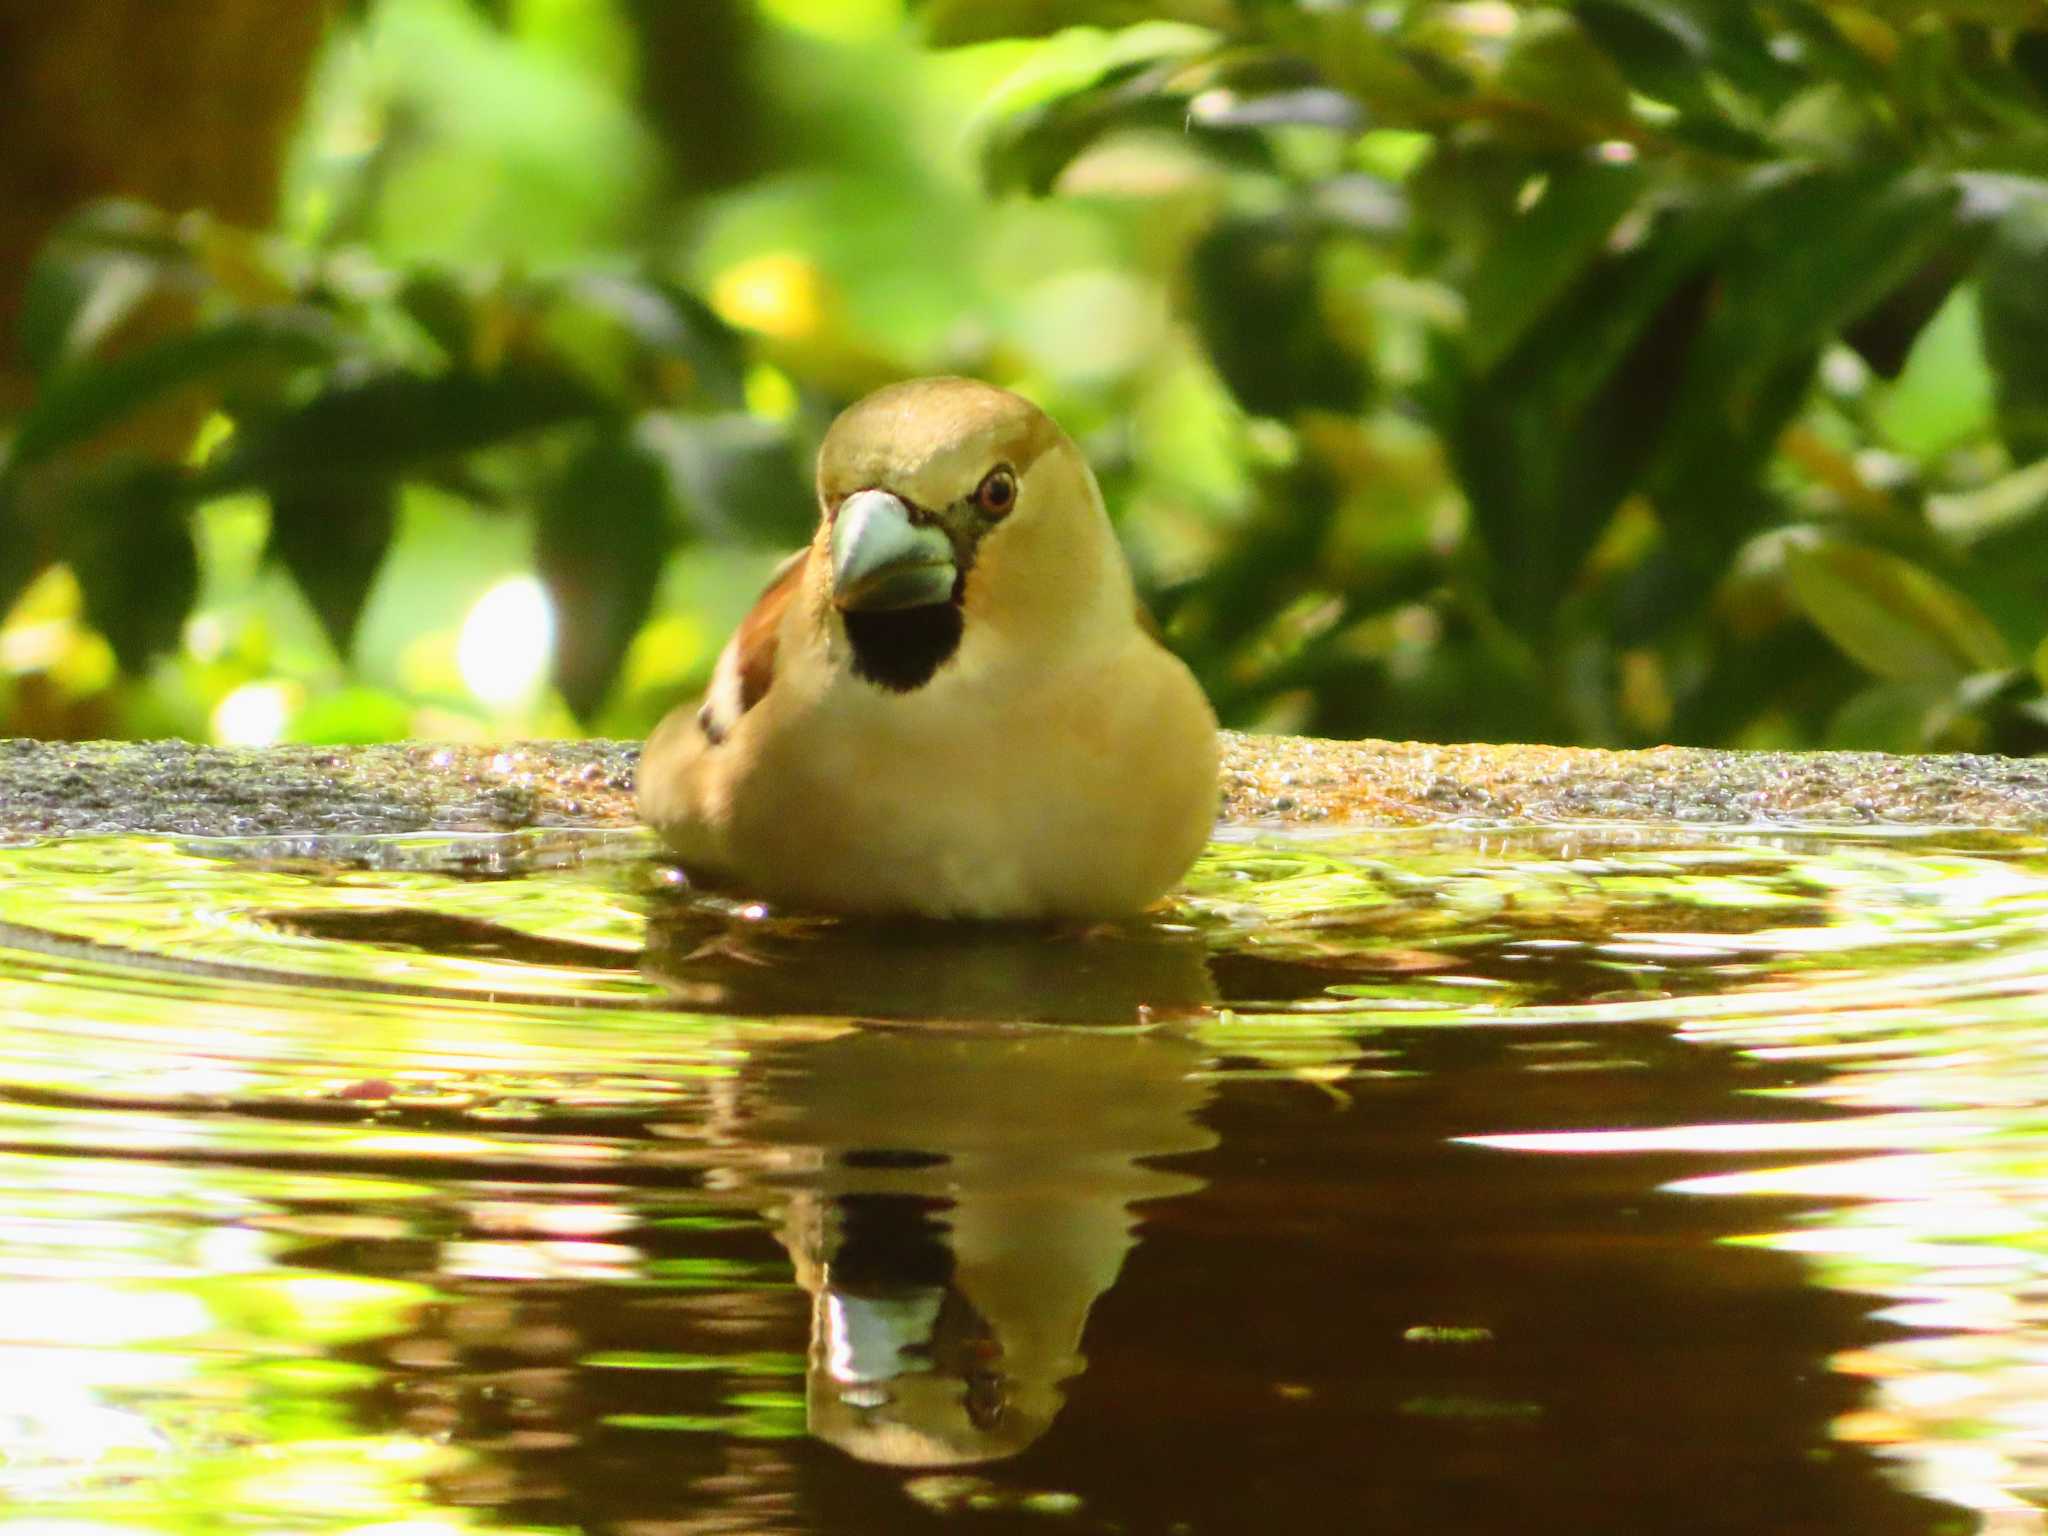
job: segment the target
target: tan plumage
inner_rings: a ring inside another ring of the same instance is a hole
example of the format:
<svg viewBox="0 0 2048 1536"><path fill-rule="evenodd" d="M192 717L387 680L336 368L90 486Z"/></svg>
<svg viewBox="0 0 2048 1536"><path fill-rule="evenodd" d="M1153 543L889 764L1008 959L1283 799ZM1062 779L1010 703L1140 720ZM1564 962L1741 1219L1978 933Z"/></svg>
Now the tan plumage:
<svg viewBox="0 0 2048 1536"><path fill-rule="evenodd" d="M1193 677L1148 631L1093 477L1078 450L1050 419L1024 399L973 380L939 377L890 386L852 407L834 423L819 453L820 529L809 548L783 567L725 650L703 704L675 710L649 738L639 773L639 808L692 872L790 906L843 912L999 919L1115 917L1148 905L1178 881L1205 840L1217 805L1215 718Z"/></svg>

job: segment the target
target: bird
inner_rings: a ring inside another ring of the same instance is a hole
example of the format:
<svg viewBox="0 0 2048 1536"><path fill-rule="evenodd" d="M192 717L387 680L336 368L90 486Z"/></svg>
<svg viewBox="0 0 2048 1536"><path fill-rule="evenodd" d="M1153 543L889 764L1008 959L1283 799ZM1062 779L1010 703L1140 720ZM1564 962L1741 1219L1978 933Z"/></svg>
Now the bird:
<svg viewBox="0 0 2048 1536"><path fill-rule="evenodd" d="M646 740L637 775L638 812L661 836L692 884L732 889L780 908L856 916L1005 922L1115 920L1147 909L1183 878L1209 837L1219 802L1217 719L1195 676L1164 644L1141 603L1088 461L1049 415L1019 395L968 377L930 377L888 385L847 408L826 431L817 460L818 528L809 546L782 563L719 657L702 702L673 710Z"/></svg>

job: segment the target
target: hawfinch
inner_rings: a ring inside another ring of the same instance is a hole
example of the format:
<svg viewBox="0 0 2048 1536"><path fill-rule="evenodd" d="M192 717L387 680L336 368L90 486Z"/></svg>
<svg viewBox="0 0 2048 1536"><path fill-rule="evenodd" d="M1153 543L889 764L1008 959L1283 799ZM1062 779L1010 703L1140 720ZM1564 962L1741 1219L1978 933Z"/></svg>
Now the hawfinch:
<svg viewBox="0 0 2048 1536"><path fill-rule="evenodd" d="M1027 400L968 378L929 378L887 387L848 409L827 432L817 463L821 524L809 547L780 568L721 655L702 705L675 710L650 736L639 767L638 807L693 874L787 906L851 914L1004 920L1109 918L1138 911L1182 877L1207 838L1219 802L1216 720L1197 682L1149 629L1091 471L1070 438Z"/></svg>

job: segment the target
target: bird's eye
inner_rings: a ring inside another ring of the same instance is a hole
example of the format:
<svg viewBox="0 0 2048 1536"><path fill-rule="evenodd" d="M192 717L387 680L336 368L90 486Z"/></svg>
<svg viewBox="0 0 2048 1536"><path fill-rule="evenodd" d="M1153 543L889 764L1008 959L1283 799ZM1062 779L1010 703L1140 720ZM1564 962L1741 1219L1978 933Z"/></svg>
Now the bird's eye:
<svg viewBox="0 0 2048 1536"><path fill-rule="evenodd" d="M974 493L974 502L981 511L993 518L1000 518L1007 515L1014 505L1017 493L1016 479L1012 470L1007 465L996 467L985 476Z"/></svg>

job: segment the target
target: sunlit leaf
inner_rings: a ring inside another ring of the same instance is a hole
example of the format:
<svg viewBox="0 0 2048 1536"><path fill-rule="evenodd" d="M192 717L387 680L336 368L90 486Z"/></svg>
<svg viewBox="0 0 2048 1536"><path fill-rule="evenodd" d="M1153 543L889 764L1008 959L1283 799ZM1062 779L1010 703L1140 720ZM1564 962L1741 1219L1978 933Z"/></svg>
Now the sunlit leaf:
<svg viewBox="0 0 2048 1536"><path fill-rule="evenodd" d="M1030 108L990 126L980 147L983 178L991 191L1024 191L1038 196L1050 191L1062 171L1085 150L1109 133L1149 127L1182 133L1187 127L1187 103L1164 88L1171 69L1166 66L1135 64L1122 67L1084 91Z"/></svg>
<svg viewBox="0 0 2048 1536"><path fill-rule="evenodd" d="M1157 21L1116 33L1076 32L1047 44L1033 66L1008 83L984 111L976 137L984 182L994 191L1020 190L1042 196L1075 158L1109 133L1144 128L1168 131L1185 142L1235 160L1262 164L1264 145L1258 135L1204 123L1191 110L1185 72L1214 48L1216 37L1203 29ZM1220 89L1210 99L1219 106L1236 97Z"/></svg>
<svg viewBox="0 0 2048 1536"><path fill-rule="evenodd" d="M2013 661L2004 639L1973 602L1940 579L1900 557L1870 548L1833 541L1791 549L1786 560L1791 590L1802 611L1849 657L1875 676L1898 682L1954 682L1970 674L2007 668Z"/></svg>
<svg viewBox="0 0 2048 1536"><path fill-rule="evenodd" d="M936 46L948 47L1007 38L1042 37L1070 27L1122 27L1159 18L1205 25L1225 25L1231 18L1230 0L911 0L927 38Z"/></svg>
<svg viewBox="0 0 2048 1536"><path fill-rule="evenodd" d="M1973 541L2006 532L2025 532L2024 525L2048 511L2048 456L2039 461L1967 491L1928 497L1927 520L1944 535L1963 541Z"/></svg>
<svg viewBox="0 0 2048 1536"><path fill-rule="evenodd" d="M1929 457L1947 451L1985 432L1992 419L1994 387L1981 340L1977 293L1971 287L1956 289L1929 323L1921 329L1879 411L1879 420L1893 443L1906 452Z"/></svg>
<svg viewBox="0 0 2048 1536"><path fill-rule="evenodd" d="M311 699L292 715L289 732L291 740L318 745L368 744L401 738L408 733L412 712L403 699L380 689L358 687L341 689Z"/></svg>

